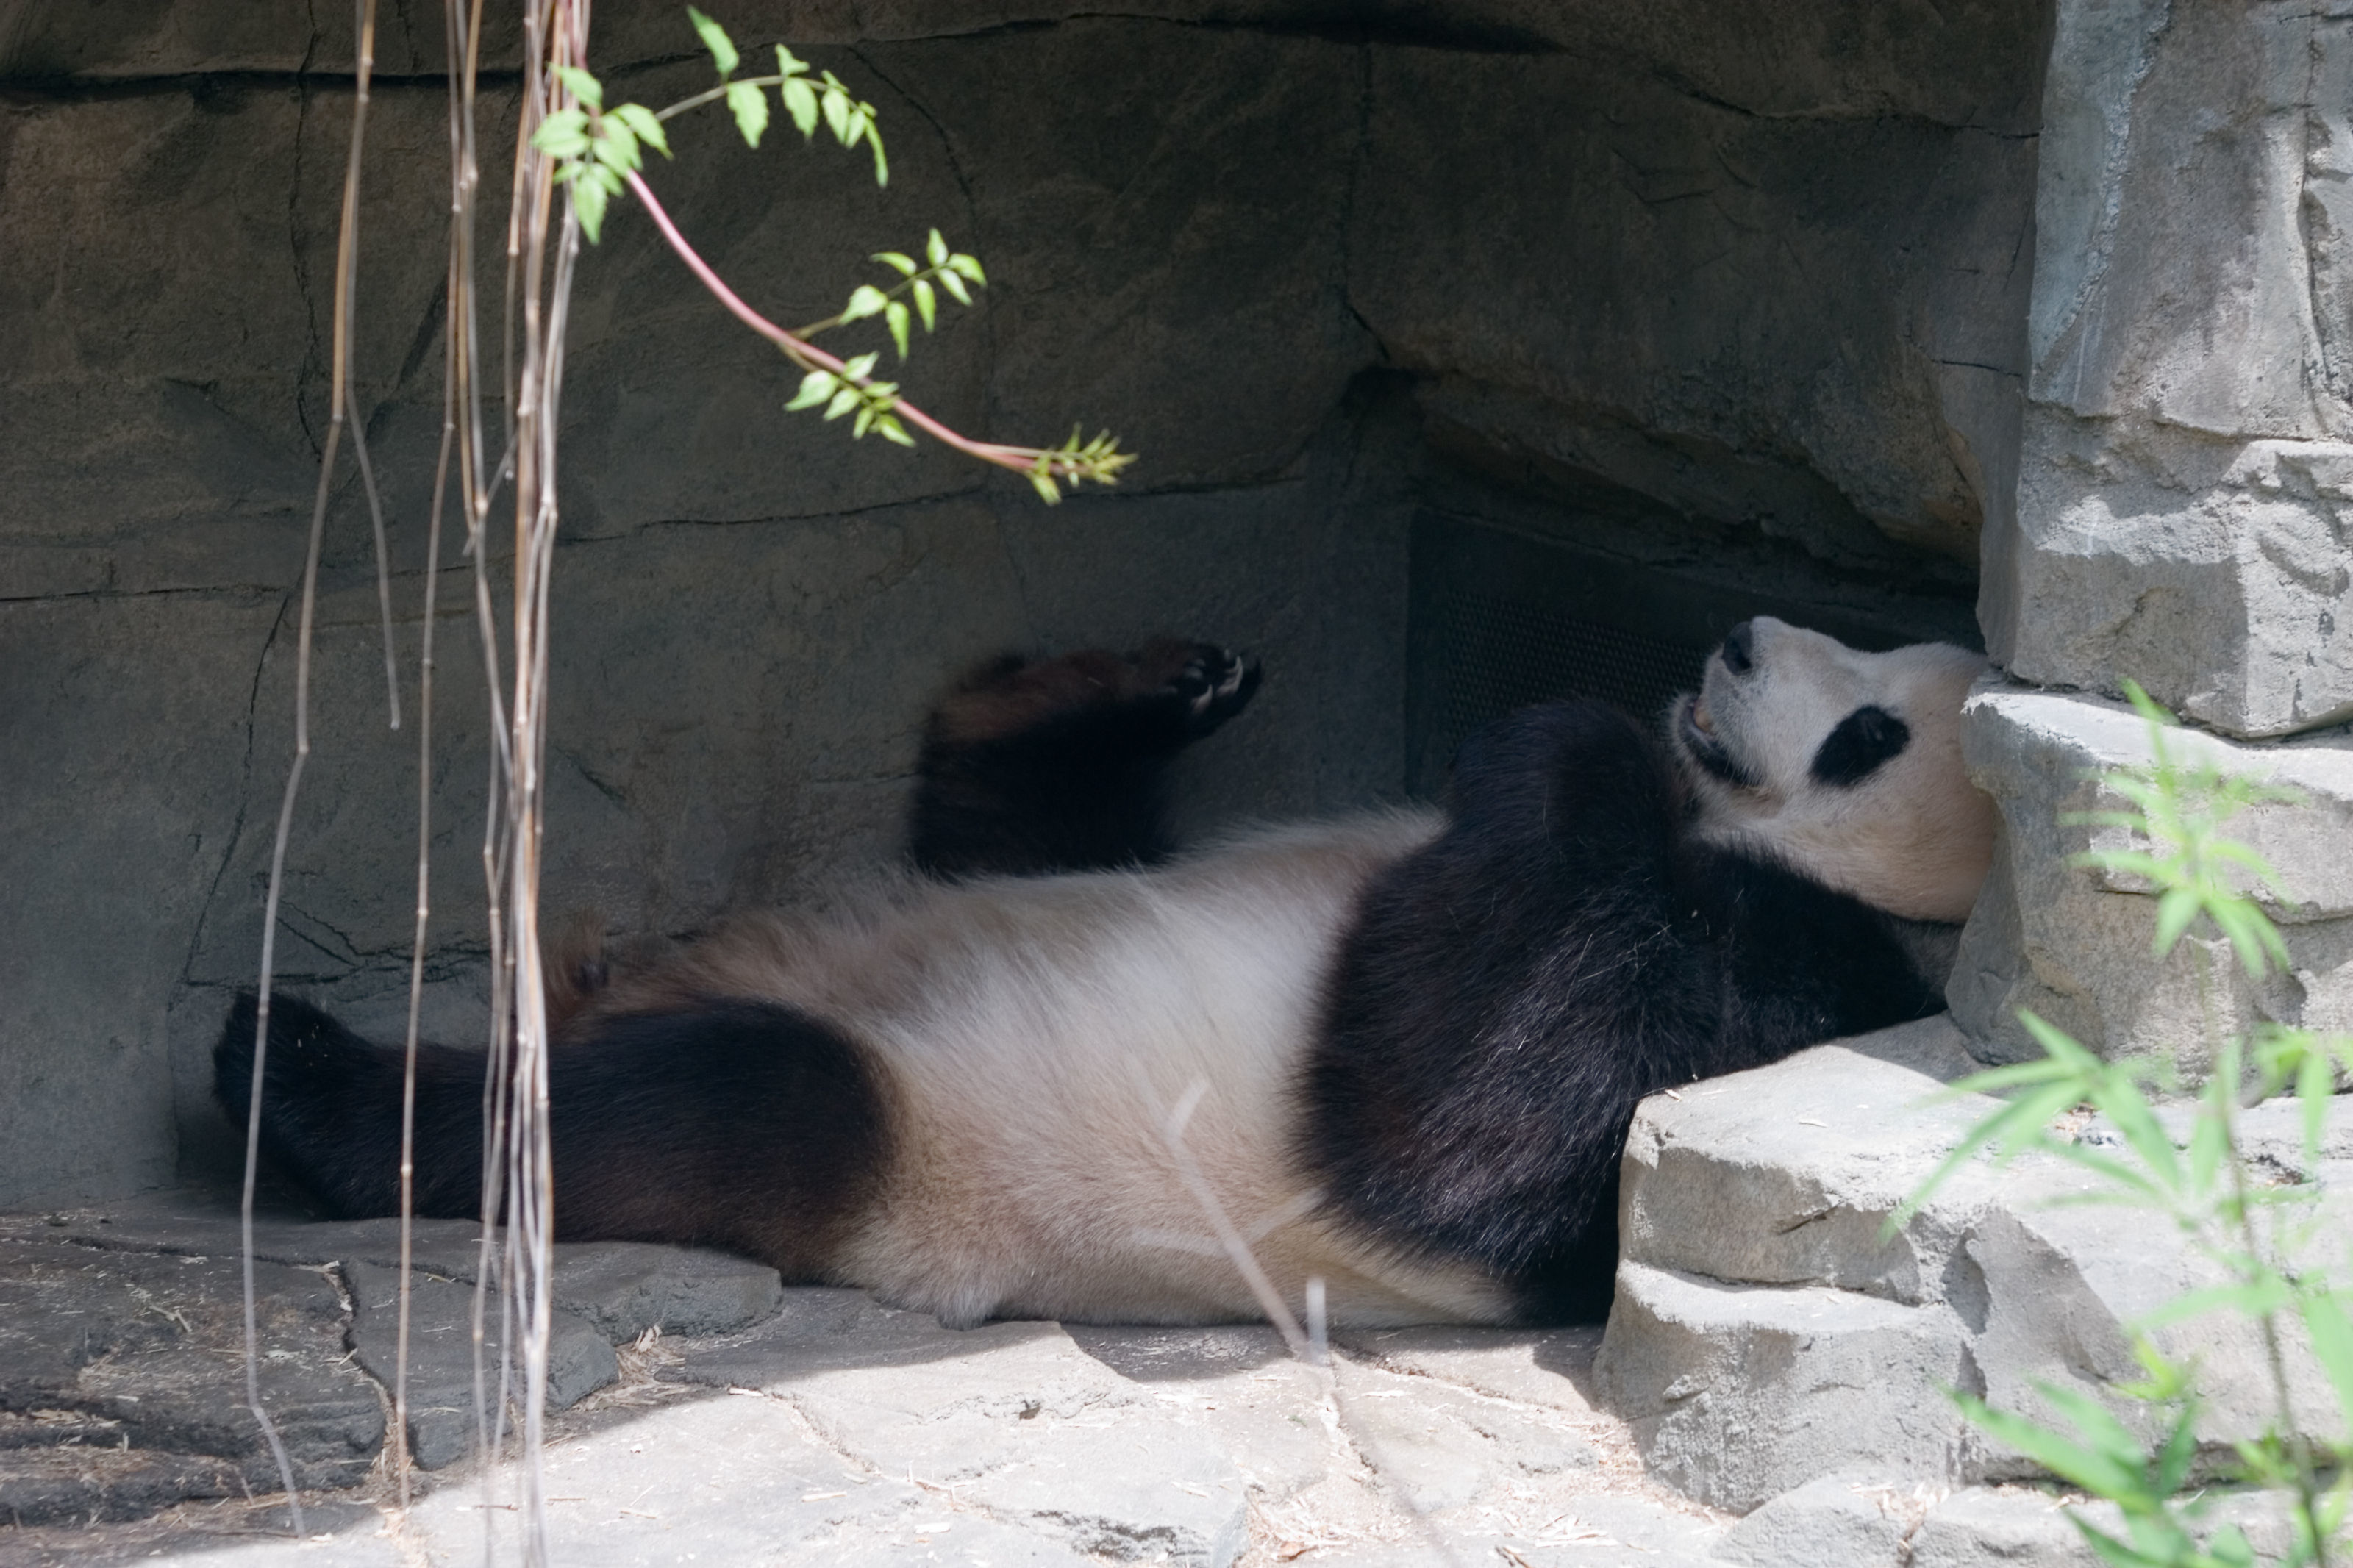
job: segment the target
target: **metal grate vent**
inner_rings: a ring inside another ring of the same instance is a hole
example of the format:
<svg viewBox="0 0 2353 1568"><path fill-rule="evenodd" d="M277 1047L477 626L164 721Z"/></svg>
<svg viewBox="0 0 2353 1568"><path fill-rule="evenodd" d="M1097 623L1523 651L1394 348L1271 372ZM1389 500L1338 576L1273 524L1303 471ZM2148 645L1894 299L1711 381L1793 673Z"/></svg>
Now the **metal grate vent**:
<svg viewBox="0 0 2353 1568"><path fill-rule="evenodd" d="M1855 605L1802 600L1709 582L1671 562L1643 563L1600 555L1568 544L1427 510L1413 524L1408 624L1407 787L1426 797L1441 794L1454 751L1471 733L1519 706L1569 695L1598 698L1645 721L1661 716L1672 697L1696 685L1708 652L1736 623L1767 613L1830 633L1859 647L1887 647L1928 637L1967 638L1967 609L1957 606L1911 625L1925 600L1875 610Z"/></svg>
<svg viewBox="0 0 2353 1568"><path fill-rule="evenodd" d="M1436 668L1429 671L1437 699L1428 742L1449 756L1472 732L1519 707L1576 695L1606 701L1641 718L1661 713L1676 694L1696 686L1707 649L1559 613L1541 605L1473 590L1433 593L1429 603L1429 643Z"/></svg>

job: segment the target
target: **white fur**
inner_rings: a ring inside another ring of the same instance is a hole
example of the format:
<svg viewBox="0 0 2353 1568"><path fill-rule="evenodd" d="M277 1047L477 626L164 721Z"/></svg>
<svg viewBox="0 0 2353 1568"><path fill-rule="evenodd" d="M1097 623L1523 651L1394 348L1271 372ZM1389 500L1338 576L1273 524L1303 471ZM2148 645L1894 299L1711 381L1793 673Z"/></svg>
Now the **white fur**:
<svg viewBox="0 0 2353 1568"><path fill-rule="evenodd" d="M1260 1310L1182 1179L1162 1135L1171 1111L1198 1085L1205 1091L1186 1129L1185 1145L1271 1279L1297 1311L1308 1277L1324 1277L1334 1320L1361 1325L1504 1319L1510 1303L1482 1273L1388 1258L1304 1212L1314 1197L1290 1171L1298 1067L1342 930L1366 878L1436 833L1434 815L1403 812L1259 833L1151 871L1098 873L940 887L860 919L815 926L781 918L751 921L703 944L693 963L736 992L769 995L834 1019L878 1052L893 1083L896 1155L881 1200L836 1263L839 1278L956 1324L1023 1315L1124 1322L1191 1322L1257 1318Z"/></svg>
<svg viewBox="0 0 2353 1568"><path fill-rule="evenodd" d="M1924 644L1875 654L1855 650L1825 636L1762 616L1750 623L1750 670L1736 674L1717 652L1707 663L1699 702L1717 743L1757 782L1737 787L1695 768L1691 771L1703 797L1704 835L1716 841L1760 849L1823 883L1892 913L1915 920L1957 922L1967 918L1990 862L1996 816L1991 801L1968 783L1960 748L1961 707L1969 687L1987 667L1984 658L1951 645ZM1871 703L1904 719L1912 734L1905 751L1852 787L1824 786L1812 779L1810 766L1822 742L1849 713Z"/></svg>

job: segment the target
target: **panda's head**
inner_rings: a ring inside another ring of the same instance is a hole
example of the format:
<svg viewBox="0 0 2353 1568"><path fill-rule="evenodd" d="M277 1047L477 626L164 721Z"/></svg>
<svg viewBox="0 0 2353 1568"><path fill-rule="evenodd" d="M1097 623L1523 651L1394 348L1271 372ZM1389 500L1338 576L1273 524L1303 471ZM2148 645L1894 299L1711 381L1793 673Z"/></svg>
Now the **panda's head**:
<svg viewBox="0 0 2353 1568"><path fill-rule="evenodd" d="M1956 646L1926 643L1882 653L1860 652L1823 635L1762 616L1735 628L1707 661L1701 692L1680 699L1670 719L1672 742L1699 798L1700 835L1712 841L1761 849L1817 880L1900 917L1947 922L1966 919L1990 862L1996 814L1992 803L1966 778L1959 741L1962 703L1986 660Z"/></svg>

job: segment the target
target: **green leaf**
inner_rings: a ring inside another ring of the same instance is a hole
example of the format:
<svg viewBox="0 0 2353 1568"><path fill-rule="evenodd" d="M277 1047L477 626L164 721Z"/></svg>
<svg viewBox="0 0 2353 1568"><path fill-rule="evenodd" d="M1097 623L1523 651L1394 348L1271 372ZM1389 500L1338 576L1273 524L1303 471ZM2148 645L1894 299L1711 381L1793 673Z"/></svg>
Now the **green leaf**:
<svg viewBox="0 0 2353 1568"><path fill-rule="evenodd" d="M601 226L609 200L608 193L602 182L593 178L577 178L570 185L570 200L582 230L591 244L599 243Z"/></svg>
<svg viewBox="0 0 2353 1568"><path fill-rule="evenodd" d="M2227 1523L2220 1528L2208 1542L2207 1552L2224 1568L2254 1568L2256 1558L2251 1544L2237 1525Z"/></svg>
<svg viewBox="0 0 2353 1568"><path fill-rule="evenodd" d="M625 174L639 168L641 162L634 134L617 122L608 122L606 134L598 138L591 149L596 161L617 174Z"/></svg>
<svg viewBox="0 0 2353 1568"><path fill-rule="evenodd" d="M2134 1497L2142 1488L2142 1479L2137 1467L2129 1467L2096 1448L2081 1444L2013 1413L1996 1409L1972 1395L1959 1394L1954 1396L1964 1415L1996 1439L2058 1476L2100 1496L2116 1499ZM2038 1383L2036 1386L2048 1395L2051 1385Z"/></svg>
<svg viewBox="0 0 2353 1568"><path fill-rule="evenodd" d="M875 410L871 403L861 405L858 410L852 430L853 439L861 438L872 423L875 416Z"/></svg>
<svg viewBox="0 0 2353 1568"><path fill-rule="evenodd" d="M873 254L870 259L888 265L896 270L903 277L912 277L918 269L918 264L911 258L899 252L885 252Z"/></svg>
<svg viewBox="0 0 2353 1568"><path fill-rule="evenodd" d="M818 119L818 103L817 92L807 80L793 79L780 85L780 96L790 117L806 140L812 136Z"/></svg>
<svg viewBox="0 0 2353 1568"><path fill-rule="evenodd" d="M2093 1103L2107 1117L2150 1173L2168 1187L2178 1187L2180 1176L2176 1149L2170 1136L2158 1122L2147 1100L2132 1082L2121 1075L2103 1073L2091 1097Z"/></svg>
<svg viewBox="0 0 2353 1568"><path fill-rule="evenodd" d="M950 257L946 264L950 269L976 284L986 286L986 279L980 264L975 257L959 253Z"/></svg>
<svg viewBox="0 0 2353 1568"><path fill-rule="evenodd" d="M672 155L660 122L656 115L642 105L633 102L618 106L610 111L610 117L625 125L643 142L653 147L667 158Z"/></svg>
<svg viewBox="0 0 2353 1568"><path fill-rule="evenodd" d="M894 415L885 413L877 416L876 427L884 437L897 444L912 447L917 444Z"/></svg>
<svg viewBox="0 0 2353 1568"><path fill-rule="evenodd" d="M2306 1171L2316 1170L2334 1084L2331 1059L2325 1052L2306 1047L2296 1066L2296 1092L2300 1108ZM2348 1420L2353 1420L2353 1405L2348 1405Z"/></svg>
<svg viewBox="0 0 2353 1568"><path fill-rule="evenodd" d="M900 360L903 362L909 353L909 310L905 302L894 300L888 303L885 312L886 323L895 343Z"/></svg>
<svg viewBox="0 0 2353 1568"><path fill-rule="evenodd" d="M726 89L726 101L734 117L739 130L749 146L756 148L769 122L770 114L765 94L759 87L748 82L731 82Z"/></svg>
<svg viewBox="0 0 2353 1568"><path fill-rule="evenodd" d="M870 285L861 285L853 291L841 313L841 320L846 322L860 320L884 311L888 299L881 290Z"/></svg>
<svg viewBox="0 0 2353 1568"><path fill-rule="evenodd" d="M930 231L926 245L926 258L932 267L936 268L944 266L949 258L950 251L940 230L935 227Z"/></svg>
<svg viewBox="0 0 2353 1568"><path fill-rule="evenodd" d="M2349 1320L2343 1297L2334 1292L2306 1296L2300 1307L2316 1358L2319 1361L2336 1394L2348 1438L2353 1440L2353 1320Z"/></svg>
<svg viewBox="0 0 2353 1568"><path fill-rule="evenodd" d="M575 108L555 111L543 120L533 137L533 145L540 151L554 157L572 157L586 151L589 143L586 132L587 118L586 112Z"/></svg>
<svg viewBox="0 0 2353 1568"><path fill-rule="evenodd" d="M776 47L778 74L784 78L790 79L805 73L809 69L807 63L800 59L784 44L779 43Z"/></svg>
<svg viewBox="0 0 2353 1568"><path fill-rule="evenodd" d="M2133 1320L2134 1330L2144 1331L2218 1310L2233 1310L2253 1318L2267 1314L2291 1304L2286 1284L2274 1276L2267 1280L2208 1287L2187 1292Z"/></svg>
<svg viewBox="0 0 2353 1568"><path fill-rule="evenodd" d="M942 271L936 274L940 286L960 302L967 306L971 305L971 298L962 279L952 271Z"/></svg>
<svg viewBox="0 0 2353 1568"><path fill-rule="evenodd" d="M602 89L598 79L586 70L575 67L558 66L555 72L558 79L575 99L593 109L602 109Z"/></svg>
<svg viewBox="0 0 2353 1568"><path fill-rule="evenodd" d="M831 421L862 405L863 400L858 389L852 386L843 386L834 395L824 413L824 419Z"/></svg>
<svg viewBox="0 0 2353 1568"><path fill-rule="evenodd" d="M834 393L839 382L833 374L823 369L810 370L804 377L794 399L786 405L787 411L797 411L809 407L824 401Z"/></svg>
<svg viewBox="0 0 2353 1568"><path fill-rule="evenodd" d="M1058 504L1061 494L1051 476L1033 469L1029 476L1036 490L1043 501L1049 505Z"/></svg>
<svg viewBox="0 0 2353 1568"><path fill-rule="evenodd" d="M936 309L935 296L931 282L923 279L916 279L912 285L911 291L926 332L934 331Z"/></svg>
<svg viewBox="0 0 2353 1568"><path fill-rule="evenodd" d="M883 144L870 111L866 116L864 123L864 135L872 153L877 187L888 187L888 166Z"/></svg>
<svg viewBox="0 0 2353 1568"><path fill-rule="evenodd" d="M722 79L730 77L741 60L735 47L721 25L691 5L687 9L690 19L713 59Z"/></svg>
<svg viewBox="0 0 2353 1568"><path fill-rule="evenodd" d="M842 374L848 379L854 381L863 381L871 375L879 358L879 353L868 353L852 358L845 362Z"/></svg>
<svg viewBox="0 0 2353 1568"><path fill-rule="evenodd" d="M822 100L822 112L828 128L845 147L850 144L849 127L850 101L846 92L833 86L828 72L827 88Z"/></svg>

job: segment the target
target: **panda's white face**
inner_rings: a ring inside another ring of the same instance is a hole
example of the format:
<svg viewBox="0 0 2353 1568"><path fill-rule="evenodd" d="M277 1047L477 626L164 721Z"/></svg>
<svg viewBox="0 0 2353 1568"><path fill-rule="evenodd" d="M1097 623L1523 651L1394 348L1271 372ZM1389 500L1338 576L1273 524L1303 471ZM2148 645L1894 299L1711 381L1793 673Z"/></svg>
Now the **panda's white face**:
<svg viewBox="0 0 2353 1568"><path fill-rule="evenodd" d="M1803 872L1887 912L1918 920L1957 922L1968 916L1990 861L1996 815L1991 802L1967 781L1958 741L1962 702L1986 660L1950 644L1923 644L1878 654L1857 651L1822 635L1762 616L1736 629L1708 659L1701 692L1681 700L1670 721L1672 742L1700 798L1703 837L1761 848Z"/></svg>

